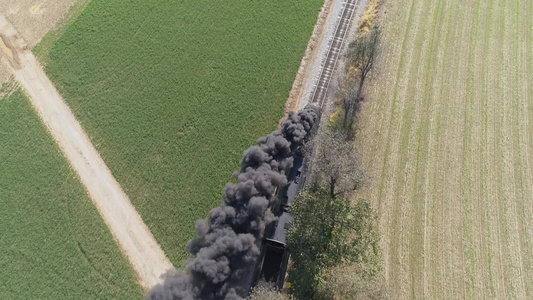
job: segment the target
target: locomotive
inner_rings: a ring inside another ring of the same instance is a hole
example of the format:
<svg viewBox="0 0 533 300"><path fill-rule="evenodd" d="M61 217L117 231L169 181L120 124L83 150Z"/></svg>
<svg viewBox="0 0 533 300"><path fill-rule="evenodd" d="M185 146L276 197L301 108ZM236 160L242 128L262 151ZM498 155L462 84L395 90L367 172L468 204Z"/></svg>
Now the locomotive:
<svg viewBox="0 0 533 300"><path fill-rule="evenodd" d="M263 240L259 242L261 252L252 269L249 273L244 296L248 296L252 289L261 279L274 285L276 289L281 290L283 287L290 254L286 247L287 236L287 232L294 218L289 209L299 191L306 187L308 176L308 155L303 151L302 146L294 151L293 157L294 159L293 164L287 175L287 185L277 190L276 195L279 200L279 204L270 208L278 220L270 224L265 229ZM309 104L310 107L314 109L318 117L306 141L310 140L316 135L319 125L321 113L320 107L315 104Z"/></svg>

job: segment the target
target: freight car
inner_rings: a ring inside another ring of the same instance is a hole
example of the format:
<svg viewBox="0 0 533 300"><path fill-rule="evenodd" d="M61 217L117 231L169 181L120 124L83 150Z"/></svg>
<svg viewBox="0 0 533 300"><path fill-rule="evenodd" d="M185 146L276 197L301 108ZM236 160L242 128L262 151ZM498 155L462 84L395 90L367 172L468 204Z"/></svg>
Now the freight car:
<svg viewBox="0 0 533 300"><path fill-rule="evenodd" d="M251 292L251 290L261 279L272 284L280 291L283 287L290 254L286 247L286 242L287 232L293 220L293 217L289 209L299 191L305 188L307 182L308 170L308 157L312 157L301 149L297 149L294 154L294 160L292 168L288 171L287 178L288 182L286 186L277 191L277 196L280 201L278 206L271 208L278 220L270 224L265 230L264 237L260 244L261 252L252 271L249 275L249 281L245 288L246 292L245 297ZM311 140L316 134L319 126L321 111L320 107L311 103L308 107L314 109L318 117L307 140Z"/></svg>
<svg viewBox="0 0 533 300"><path fill-rule="evenodd" d="M255 286L260 280L264 280L273 284L278 289L282 289L289 258L289 253L286 248L286 238L287 232L293 219L293 215L289 212L289 208L298 192L301 189L305 186L306 180L306 158L299 155L295 157L293 166L289 173L287 186L279 191L280 203L279 209L274 213L277 218L277 222L274 222L266 228L261 247L261 254L257 260L251 286Z"/></svg>

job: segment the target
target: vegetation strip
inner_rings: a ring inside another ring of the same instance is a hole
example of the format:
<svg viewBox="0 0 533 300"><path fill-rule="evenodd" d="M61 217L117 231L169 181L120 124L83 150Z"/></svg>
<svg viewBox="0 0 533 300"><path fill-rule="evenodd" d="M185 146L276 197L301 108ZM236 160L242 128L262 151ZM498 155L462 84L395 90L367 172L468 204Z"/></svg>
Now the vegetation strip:
<svg viewBox="0 0 533 300"><path fill-rule="evenodd" d="M370 2L358 26L355 38L349 45L345 54L346 66L335 91L335 100L324 107L332 106L334 111L331 116L325 114L326 119L314 146L309 147L312 154L311 173L301 177L311 177L302 183L307 186L307 190L301 191L289 208L290 212L294 214L294 220L288 232L287 246L291 254L292 262L289 272L290 294L298 299L388 299L388 293L382 273L382 264L379 246L379 235L375 232L373 212L369 203L363 199L351 200L354 192L364 185L365 173L354 147L355 141L354 137L358 126L358 114L365 95L363 87L369 76L380 48L380 34L379 21L377 17L372 18L380 4L379 0ZM313 99L314 103L322 105L324 95ZM262 289L253 296L269 295ZM330 78L326 78L322 87L327 87ZM332 61L325 69L334 67ZM336 52L341 50L337 42Z"/></svg>

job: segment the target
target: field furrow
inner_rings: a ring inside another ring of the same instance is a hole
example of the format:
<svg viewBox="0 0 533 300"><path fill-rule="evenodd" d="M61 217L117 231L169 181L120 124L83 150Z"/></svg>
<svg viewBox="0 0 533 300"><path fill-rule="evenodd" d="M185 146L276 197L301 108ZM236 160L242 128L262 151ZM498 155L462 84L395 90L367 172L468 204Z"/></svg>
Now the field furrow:
<svg viewBox="0 0 533 300"><path fill-rule="evenodd" d="M409 268L409 256L408 252L409 234L409 223L404 222L406 214L409 210L410 202L406 195L407 186L402 183L411 171L406 168L410 129L413 121L415 102L408 96L413 93L412 84L416 84L416 80L418 72L418 60L413 51L412 45L421 44L423 37L424 26L413 26L409 23L405 35L404 46L402 50L402 61L398 70L393 98L394 105L392 108L390 126L388 133L390 143L386 147L386 159L383 169L385 175L381 178L391 178L388 182L382 181L385 198L398 200L393 202L389 226L391 231L389 251L390 276L401 278L399 289L408 289L411 284L411 279ZM412 7L413 18L423 18L428 16L424 13L429 9L429 2L419 2Z"/></svg>
<svg viewBox="0 0 533 300"><path fill-rule="evenodd" d="M533 106L531 102L532 86L531 22L532 4L520 2L504 3L497 1L439 1L425 2L404 0L386 3L387 14L383 23L384 40L375 78L371 81L362 114L359 138L360 147L371 178L370 183L359 194L375 203L380 215L379 226L381 233L386 275L393 297L398 299L413 298L436 299L507 298L526 299L532 296L532 255L533 247L531 196L533 192L532 140Z"/></svg>
<svg viewBox="0 0 533 300"><path fill-rule="evenodd" d="M481 162L481 157L474 155L467 155L463 161L463 176L462 187L463 193L462 198L467 208L465 211L465 244L466 294L466 298L475 298L475 296L484 295L484 289L480 288L484 283L484 275L486 271L484 268L477 268L476 266L480 265L484 254L483 245L484 236L483 232L479 230L482 226L484 218L483 214L476 214L481 198L481 174L480 170ZM482 16L482 9L481 1L477 1L474 10L475 14L472 35L470 40L471 46L471 50L469 54L467 88L467 123L473 125L466 128L465 143L465 149L468 154L477 153L481 152L482 124L482 88L474 83L481 81L481 73L476 71L476 67L480 62L479 60L483 58L484 50L480 42L484 39L478 35L485 33L483 29L486 25ZM479 249L482 251L475 251Z"/></svg>
<svg viewBox="0 0 533 300"><path fill-rule="evenodd" d="M413 185L409 183L405 184L413 187L412 193L415 195L410 199L416 208L413 212L414 213L413 232L417 234L412 235L411 244L412 249L411 254L412 258L411 262L422 275L419 283L414 282L413 284L417 289L414 293L423 297L428 294L428 270L426 258L429 247L428 220L430 215L428 198L429 190L429 170L427 164L424 163L429 160L434 142L430 138L430 132L429 128L434 128L435 124L435 117L431 108L433 104L431 100L432 87L435 81L435 72L428 72L428 70L434 70L439 62L438 56L442 54L435 50L439 43L440 30L438 29L445 16L445 7L446 1L438 1L436 9L433 16L431 31L428 54L422 53L427 57L422 68L423 72L421 75L424 80L424 85L418 88L415 98L422 98L423 102L423 110L416 113L421 119L420 125L417 129L418 133L418 142L413 146L417 147L416 164L416 172Z"/></svg>
<svg viewBox="0 0 533 300"><path fill-rule="evenodd" d="M450 89L445 89L440 83L441 78L445 78L451 82L452 78L449 62L451 57L455 56L455 51L445 46L455 40L456 36L455 32L456 24L448 21L457 13L451 4L447 3L448 7L445 9L449 12L446 19L446 36L442 45L443 53L442 72L440 76L436 77L434 84L434 90L439 92L432 95L432 100L435 105L436 126L434 130L435 134L436 142L435 154L436 160L428 160L427 164L427 168L435 170L435 177L432 186L431 193L427 198L433 198L435 194L439 196L431 200L435 203L436 218L435 225L435 236L430 237L434 245L434 252L427 255L436 261L433 267L436 273L433 282L437 288L438 294L444 294L446 290L448 280L441 280L448 275L446 268L448 257L443 255L448 253L445 248L449 229L448 220L450 215L449 206L449 202L444 198L444 192L450 188L447 183L448 179L445 175L445 170L447 166L448 152L446 149L446 140L444 137L449 134L448 127L446 123L451 113L451 104ZM439 98L446 99L445 101L433 101Z"/></svg>
<svg viewBox="0 0 533 300"><path fill-rule="evenodd" d="M518 218L521 223L522 231L523 274L526 296L530 298L533 297L533 277L526 274L533 274L533 212L531 195L533 195L533 162L532 158L533 146L533 140L531 134L533 130L529 130L533 123L532 105L531 100L533 83L532 82L531 71L533 67L531 59L532 55L529 55L532 46L533 35L529 37L521 35L516 36L518 47L517 52L518 62L516 87L519 91L516 100L518 115L515 126L519 129L519 137L517 142L519 146L518 162L520 173L520 196L521 200L518 205ZM527 12L532 12L532 3L527 1L525 2L518 1L518 18L523 26L516 26L516 32L526 32L533 26L531 18ZM520 82L530 82L526 85L520 85ZM520 99L527 99L530 101L520 101Z"/></svg>
<svg viewBox="0 0 533 300"><path fill-rule="evenodd" d="M379 199L384 199L385 201L379 203L379 207L383 214L383 221L380 225L384 238L383 251L386 257L385 264L386 277L391 277L390 273L395 272L389 268L393 264L387 260L392 256L388 253L393 249L398 249L396 242L396 236L393 236L392 230L397 224L392 223L392 216L398 214L398 205L392 205L400 203L388 201L392 197L385 197L382 195L392 193L393 188L392 183L386 184L384 179L388 177L384 173L392 168L392 164L388 166L390 160L396 159L388 155L393 141L388 138L385 145L376 144L376 150L381 152L384 157L380 170L376 169L375 178L380 180L379 185ZM395 86L395 89L388 94L380 95L380 99L387 99L392 97L391 105L382 102L384 106L379 108L385 114L381 117L387 121L382 123L385 130L380 133L393 137L396 135L391 133L394 128L392 119L398 115L398 111L404 108L402 103L397 102L396 95L399 89L398 81L401 77L403 67L405 63L403 54L406 50L408 36L408 32L411 26L411 21L413 17L417 12L414 1L411 6L405 6L409 9L403 13L408 13L409 17L406 24L407 28L406 32L398 32L403 38L401 44L401 48L397 48L393 50L395 53L400 52L399 60L390 63L395 63L399 66L397 70L392 70L388 73L389 77L394 72L396 75L395 80L388 83Z"/></svg>
<svg viewBox="0 0 533 300"><path fill-rule="evenodd" d="M436 44L439 39L439 32L438 28L444 16L444 9L445 1L438 1L431 11L428 12L429 17L427 27L428 31L423 39L428 41L428 47L422 49L418 74L417 83L414 94L409 98L418 99L423 103L416 103L415 122L411 130L412 138L410 136L410 143L409 147L416 150L416 154L410 156L414 161L408 163L416 167L415 172L404 184L409 190L409 195L412 195L409 200L412 204L411 215L407 217L411 224L410 251L410 264L414 272L422 274L421 278L414 277L412 283L414 295L419 295L423 298L427 293L427 278L426 259L427 243L428 237L425 230L427 222L427 205L426 196L428 190L425 185L427 182L424 178L426 168L424 164L428 159L430 147L429 140L428 127L432 127L432 120L429 111L432 102L429 95L431 92L431 84L433 83L434 75L435 62L437 54L435 50ZM425 199L420 202L419 199Z"/></svg>

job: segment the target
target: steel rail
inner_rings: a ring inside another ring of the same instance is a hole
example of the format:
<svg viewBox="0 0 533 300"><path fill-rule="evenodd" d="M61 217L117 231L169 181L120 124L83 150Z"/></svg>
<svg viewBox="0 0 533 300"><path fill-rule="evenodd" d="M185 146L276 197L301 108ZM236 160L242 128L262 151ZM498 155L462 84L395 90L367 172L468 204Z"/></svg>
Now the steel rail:
<svg viewBox="0 0 533 300"><path fill-rule="evenodd" d="M349 27L350 22L352 19L357 6L359 4L359 0L346 0L341 16L336 27L334 37L331 39L329 48L324 62L323 62L318 83L316 85L310 102L318 105L323 109L324 102L326 98L327 92L331 81L332 75L335 70L340 53L344 44L344 40Z"/></svg>

